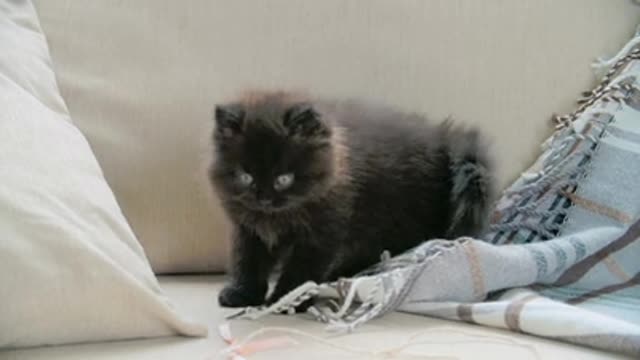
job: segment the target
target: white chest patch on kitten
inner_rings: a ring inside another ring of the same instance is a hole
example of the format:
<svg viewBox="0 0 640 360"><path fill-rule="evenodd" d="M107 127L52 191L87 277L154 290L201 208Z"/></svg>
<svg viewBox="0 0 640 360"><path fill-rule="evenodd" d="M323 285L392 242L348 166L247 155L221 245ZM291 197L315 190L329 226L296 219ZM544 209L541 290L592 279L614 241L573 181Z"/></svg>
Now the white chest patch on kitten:
<svg viewBox="0 0 640 360"><path fill-rule="evenodd" d="M261 239L267 246L271 250L277 245L278 241L279 235L274 227L272 222L268 221L260 221L253 224L256 235L261 238Z"/></svg>

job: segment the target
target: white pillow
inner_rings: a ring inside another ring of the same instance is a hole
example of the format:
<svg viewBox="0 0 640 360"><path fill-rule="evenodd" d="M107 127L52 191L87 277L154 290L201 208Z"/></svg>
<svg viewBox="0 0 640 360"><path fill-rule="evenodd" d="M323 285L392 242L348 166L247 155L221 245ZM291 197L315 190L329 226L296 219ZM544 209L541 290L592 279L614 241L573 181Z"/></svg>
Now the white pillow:
<svg viewBox="0 0 640 360"><path fill-rule="evenodd" d="M0 348L175 335L205 335L206 328L179 318L162 293L142 249L124 217L85 138L71 122L65 105L58 91L45 39L31 3L25 0L0 1Z"/></svg>

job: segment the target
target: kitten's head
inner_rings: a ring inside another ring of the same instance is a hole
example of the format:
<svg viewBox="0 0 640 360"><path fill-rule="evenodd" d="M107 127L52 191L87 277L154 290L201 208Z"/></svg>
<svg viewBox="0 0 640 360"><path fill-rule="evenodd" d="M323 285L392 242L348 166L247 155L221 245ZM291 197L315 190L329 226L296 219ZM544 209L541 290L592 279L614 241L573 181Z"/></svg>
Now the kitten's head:
<svg viewBox="0 0 640 360"><path fill-rule="evenodd" d="M263 93L251 95L215 108L214 151L214 160L210 169L211 179L223 199L253 211L272 213L293 208L326 192L334 181L336 171L335 131L328 119L324 119L312 104L284 93Z"/></svg>

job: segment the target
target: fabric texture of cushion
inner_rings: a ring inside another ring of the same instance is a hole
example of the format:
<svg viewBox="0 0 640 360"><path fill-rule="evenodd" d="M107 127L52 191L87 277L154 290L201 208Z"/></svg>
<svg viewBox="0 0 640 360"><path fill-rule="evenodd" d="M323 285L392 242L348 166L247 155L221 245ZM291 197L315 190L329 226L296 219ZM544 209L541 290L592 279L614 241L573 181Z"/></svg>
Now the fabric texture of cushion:
<svg viewBox="0 0 640 360"><path fill-rule="evenodd" d="M45 39L30 0L0 1L0 141L0 348L176 335L206 335L206 329L179 316L160 289L143 251L122 213L85 138L71 122L64 102L58 90Z"/></svg>
<svg viewBox="0 0 640 360"><path fill-rule="evenodd" d="M478 124L494 139L502 185L507 184L532 160L541 141L550 134L547 121L553 111L570 111L574 95L593 82L588 62L600 54L615 51L631 33L640 10L629 1L580 0L520 2L516 1L434 0L313 1L283 0L274 2L203 0L180 2L169 0L145 0L121 2L106 0L44 0L36 2L52 51L62 91L74 119L91 144L126 215L139 238L156 272L216 271L224 268L229 227L216 201L208 198L209 191L201 164L214 103L248 87L303 88L319 95L365 97L425 113L438 120L450 115L462 122Z"/></svg>

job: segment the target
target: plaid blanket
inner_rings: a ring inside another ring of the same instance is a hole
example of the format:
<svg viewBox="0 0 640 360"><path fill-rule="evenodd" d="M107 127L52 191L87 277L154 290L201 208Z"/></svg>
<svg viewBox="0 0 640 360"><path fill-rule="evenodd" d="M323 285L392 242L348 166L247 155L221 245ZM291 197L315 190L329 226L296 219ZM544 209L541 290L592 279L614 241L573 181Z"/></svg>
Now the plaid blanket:
<svg viewBox="0 0 640 360"><path fill-rule="evenodd" d="M255 318L271 312L288 310L312 296L319 301L309 310L317 319L328 323L332 329L348 331L373 318L394 310L497 327L617 352L640 356L640 190L640 62L640 32L614 59L600 64L608 70L599 86L587 93L574 113L555 118L559 128L545 144L543 154L533 166L505 192L496 209L490 233L483 239L433 240L395 258L385 257L381 263L356 277L329 284L305 284L269 308L246 309L244 317Z"/></svg>

